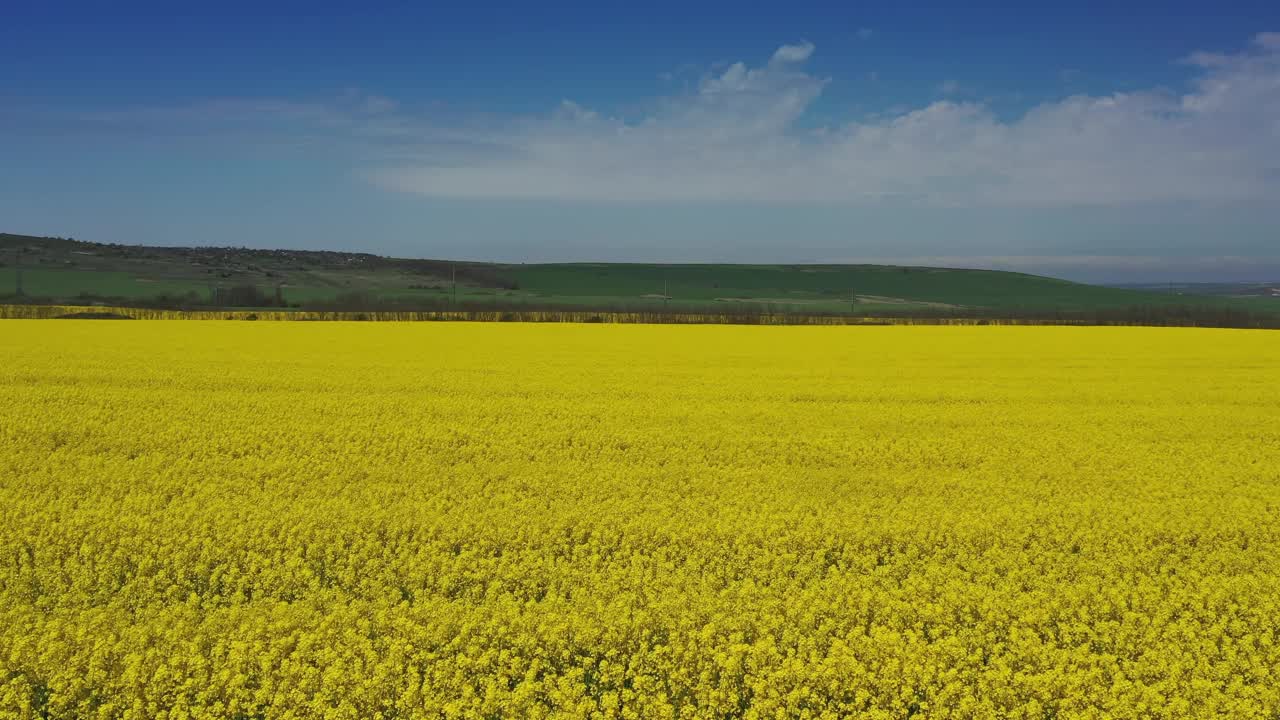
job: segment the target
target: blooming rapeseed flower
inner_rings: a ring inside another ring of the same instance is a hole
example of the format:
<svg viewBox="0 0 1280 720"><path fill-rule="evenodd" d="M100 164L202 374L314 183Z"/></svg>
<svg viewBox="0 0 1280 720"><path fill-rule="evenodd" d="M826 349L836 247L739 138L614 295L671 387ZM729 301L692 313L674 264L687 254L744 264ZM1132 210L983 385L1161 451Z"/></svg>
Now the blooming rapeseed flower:
<svg viewBox="0 0 1280 720"><path fill-rule="evenodd" d="M1 321L0 346L0 716L26 718L531 718L1276 717L1280 703L1280 336L1262 331L1117 328L834 328L587 325Z"/></svg>

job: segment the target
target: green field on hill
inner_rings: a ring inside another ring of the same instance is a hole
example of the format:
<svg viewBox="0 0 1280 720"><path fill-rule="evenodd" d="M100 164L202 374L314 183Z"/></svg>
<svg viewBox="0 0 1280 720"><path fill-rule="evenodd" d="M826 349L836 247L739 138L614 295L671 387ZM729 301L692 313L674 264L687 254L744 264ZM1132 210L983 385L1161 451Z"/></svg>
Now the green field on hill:
<svg viewBox="0 0 1280 720"><path fill-rule="evenodd" d="M127 246L98 244L65 239L0 234L0 298L68 302L217 304L218 293L232 287L251 287L272 303L298 307L333 305L583 307L609 309L823 313L943 312L962 313L968 311L1071 312L1118 308L1190 306L1280 312L1280 297L1218 297L1090 285L1041 276L1000 271L869 265L778 265L578 263L568 264L500 264L388 258L368 254L312 251Z"/></svg>

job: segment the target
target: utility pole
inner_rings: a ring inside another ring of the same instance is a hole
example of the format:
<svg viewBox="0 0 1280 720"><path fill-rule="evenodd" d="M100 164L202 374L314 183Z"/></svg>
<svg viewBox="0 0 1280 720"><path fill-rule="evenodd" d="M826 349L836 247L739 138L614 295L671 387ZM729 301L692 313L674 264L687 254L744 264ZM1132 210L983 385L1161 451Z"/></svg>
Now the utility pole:
<svg viewBox="0 0 1280 720"><path fill-rule="evenodd" d="M664 308L664 312L668 309L669 293L669 279L666 271L664 269L664 287L663 294Z"/></svg>
<svg viewBox="0 0 1280 720"><path fill-rule="evenodd" d="M851 313L857 313L856 307L857 301L858 303L856 292L855 290L851 289L850 293Z"/></svg>
<svg viewBox="0 0 1280 720"><path fill-rule="evenodd" d="M456 266L456 261L451 261L451 307L456 310L457 306Z"/></svg>

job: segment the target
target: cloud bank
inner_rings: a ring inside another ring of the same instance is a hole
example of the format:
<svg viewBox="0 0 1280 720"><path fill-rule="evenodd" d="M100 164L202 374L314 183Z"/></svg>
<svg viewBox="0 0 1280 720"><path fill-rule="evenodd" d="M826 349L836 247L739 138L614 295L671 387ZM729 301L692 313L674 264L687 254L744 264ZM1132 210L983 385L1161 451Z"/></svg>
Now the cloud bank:
<svg viewBox="0 0 1280 720"><path fill-rule="evenodd" d="M829 84L804 68L816 48L810 43L780 46L765 65L752 68L740 62L704 76L691 92L663 99L644 117L623 119L566 100L555 113L475 130L464 126L421 129L396 153L365 172L380 187L441 198L488 198L637 203L734 202L857 206L890 203L977 207L1125 206L1152 203L1264 203L1280 199L1280 33L1262 33L1239 53L1197 53L1183 60L1195 77L1183 94L1157 89L1100 96L1079 95L1038 105L1016 119L1002 120L984 103L945 100L891 115L814 128L801 121Z"/></svg>

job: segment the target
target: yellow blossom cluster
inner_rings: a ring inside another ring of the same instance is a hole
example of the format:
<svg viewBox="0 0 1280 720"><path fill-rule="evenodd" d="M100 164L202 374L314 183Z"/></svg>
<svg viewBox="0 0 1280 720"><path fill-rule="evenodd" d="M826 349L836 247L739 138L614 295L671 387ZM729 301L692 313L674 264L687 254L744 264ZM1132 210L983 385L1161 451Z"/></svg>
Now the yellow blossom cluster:
<svg viewBox="0 0 1280 720"><path fill-rule="evenodd" d="M660 326L593 324L108 322L0 320L0 718L235 718L1277 718L1280 702L1280 335L1263 331L1121 328Z"/></svg>

